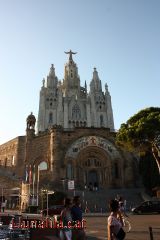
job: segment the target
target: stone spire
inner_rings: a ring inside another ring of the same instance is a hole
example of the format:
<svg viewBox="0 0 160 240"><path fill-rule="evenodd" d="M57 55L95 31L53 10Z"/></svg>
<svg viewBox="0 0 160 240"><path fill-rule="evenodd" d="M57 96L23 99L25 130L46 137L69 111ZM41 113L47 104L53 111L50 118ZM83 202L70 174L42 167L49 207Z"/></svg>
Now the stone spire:
<svg viewBox="0 0 160 240"><path fill-rule="evenodd" d="M49 75L47 77L47 86L48 88L52 88L57 87L57 77L55 75L55 69L53 64L51 64L50 71L49 70Z"/></svg>
<svg viewBox="0 0 160 240"><path fill-rule="evenodd" d="M85 79L85 89L87 93L87 84Z"/></svg>
<svg viewBox="0 0 160 240"><path fill-rule="evenodd" d="M91 89L91 91L100 92L102 91L101 80L99 78L98 73L95 67L94 68L92 80L90 85Z"/></svg>
<svg viewBox="0 0 160 240"><path fill-rule="evenodd" d="M63 84L63 88L66 94L66 95L70 96L71 95L79 95L78 93L80 90L80 81L78 73L78 69L76 64L73 60L72 55L77 53L70 50L69 52L64 52L67 54L69 54L69 61L65 64L64 79Z"/></svg>
<svg viewBox="0 0 160 240"><path fill-rule="evenodd" d="M55 77L55 69L53 64L51 64L49 75L50 76Z"/></svg>
<svg viewBox="0 0 160 240"><path fill-rule="evenodd" d="M105 94L109 94L107 82L105 85Z"/></svg>
<svg viewBox="0 0 160 240"><path fill-rule="evenodd" d="M31 138L33 138L35 135L35 129L36 119L32 112L31 113L27 118L26 121L27 124L26 133L28 139Z"/></svg>

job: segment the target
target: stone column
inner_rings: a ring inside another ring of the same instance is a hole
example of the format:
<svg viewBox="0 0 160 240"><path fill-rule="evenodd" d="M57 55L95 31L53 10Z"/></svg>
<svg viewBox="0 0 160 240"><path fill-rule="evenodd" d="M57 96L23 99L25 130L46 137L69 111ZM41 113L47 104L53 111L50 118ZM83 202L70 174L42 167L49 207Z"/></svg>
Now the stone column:
<svg viewBox="0 0 160 240"><path fill-rule="evenodd" d="M61 136L62 128L59 126L54 126L50 131L50 156L51 154L50 161L50 169L53 174L53 178L55 182L58 181L58 183L61 177L60 174L61 171L60 171L63 154L61 148Z"/></svg>
<svg viewBox="0 0 160 240"><path fill-rule="evenodd" d="M68 128L68 101L67 100L68 99L64 100L64 128Z"/></svg>
<svg viewBox="0 0 160 240"><path fill-rule="evenodd" d="M91 127L91 115L90 106L88 102L86 108L87 114L86 112L87 118L87 127Z"/></svg>

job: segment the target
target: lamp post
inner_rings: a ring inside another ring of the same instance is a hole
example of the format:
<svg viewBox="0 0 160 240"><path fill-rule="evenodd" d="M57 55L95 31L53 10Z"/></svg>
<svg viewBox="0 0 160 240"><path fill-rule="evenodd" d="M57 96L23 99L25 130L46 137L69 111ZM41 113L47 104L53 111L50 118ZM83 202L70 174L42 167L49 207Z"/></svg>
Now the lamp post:
<svg viewBox="0 0 160 240"><path fill-rule="evenodd" d="M54 191L52 191L45 189L40 190L43 192L41 193L46 193L46 195L47 199L46 198L47 202L47 212L46 217L48 217L49 201L48 200L49 200L48 197L48 195L54 194ZM43 199L43 194L42 196L42 201Z"/></svg>
<svg viewBox="0 0 160 240"><path fill-rule="evenodd" d="M41 193L42 201L42 206L41 206L43 210L44 206L44 201L43 197L44 199L44 194L47 193L47 189L41 189Z"/></svg>
<svg viewBox="0 0 160 240"><path fill-rule="evenodd" d="M4 196L3 190L4 190L2 186L2 203L3 201L3 194Z"/></svg>
<svg viewBox="0 0 160 240"><path fill-rule="evenodd" d="M54 194L54 191L48 191L47 189L47 218L48 216L48 195Z"/></svg>
<svg viewBox="0 0 160 240"><path fill-rule="evenodd" d="M64 193L65 191L65 183L66 179L62 178L61 180L63 188Z"/></svg>
<svg viewBox="0 0 160 240"><path fill-rule="evenodd" d="M0 213L2 208L3 210L2 205L3 207L3 197L4 193L3 190L4 190L2 186L2 196L1 200Z"/></svg>

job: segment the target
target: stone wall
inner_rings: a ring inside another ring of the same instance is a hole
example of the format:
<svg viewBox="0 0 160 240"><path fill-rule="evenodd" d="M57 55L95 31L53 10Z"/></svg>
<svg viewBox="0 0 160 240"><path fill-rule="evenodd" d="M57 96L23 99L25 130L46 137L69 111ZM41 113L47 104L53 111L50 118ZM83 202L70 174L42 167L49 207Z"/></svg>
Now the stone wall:
<svg viewBox="0 0 160 240"><path fill-rule="evenodd" d="M112 159L108 156L99 148L95 146L95 149L92 145L92 152L97 154L95 155L102 160L103 166L108 172L109 176L109 180L104 179L103 186L104 188L106 183L106 187L127 187L134 186L134 173L135 169L133 169L133 156L129 153L124 152L116 147L114 142L116 133L114 132L110 132L110 130L105 128L76 128L73 130L64 130L60 127L56 126L51 129L38 135L30 134L30 132L27 132L27 136L18 137L0 146L0 158L2 167L7 170L4 171L10 177L13 173L14 181L19 179L19 183L24 179L25 171L25 166L31 165L33 171L33 167L35 164L36 174L36 180L38 173L37 174L38 165L43 161L47 163L48 168L44 171L40 171L40 181L48 183L49 182L54 182L56 186L62 186L62 179L66 179L66 173L67 163L69 162L73 163L76 179L80 176L78 181L80 181L84 185L84 181L82 171L85 171L84 159L88 157L88 150L81 152L81 154L77 156L77 159L67 159L66 154L68 150L72 145L76 141L81 138L85 136L98 136L103 138L110 142L118 151L119 157L115 157L113 153ZM112 174L112 168L114 163L117 162L119 170L119 179L114 179ZM106 160L111 162L107 165L105 165ZM3 176L3 171L1 171L0 176ZM8 182L12 181L11 178L7 180ZM104 171L103 175L107 174ZM98 171L100 174L100 168Z"/></svg>

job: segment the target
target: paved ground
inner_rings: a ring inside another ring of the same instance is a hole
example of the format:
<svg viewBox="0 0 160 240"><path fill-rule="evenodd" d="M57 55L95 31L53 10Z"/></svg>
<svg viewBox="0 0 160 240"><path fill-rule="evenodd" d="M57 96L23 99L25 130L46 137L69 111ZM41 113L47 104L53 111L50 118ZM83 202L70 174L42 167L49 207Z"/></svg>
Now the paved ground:
<svg viewBox="0 0 160 240"><path fill-rule="evenodd" d="M158 216L158 214L156 215L131 215L129 216L129 220L131 223L132 227L131 232L126 234L126 240L151 240L149 234L149 226L153 227L153 240L160 240L160 213ZM86 227L87 239L90 240L107 240L107 215L105 216L96 216L90 215L92 216L88 216L84 217L86 221ZM56 240L57 238L52 237L47 238L51 240ZM36 215L32 215L33 218L33 216L38 216ZM158 228L159 228L159 229L155 229Z"/></svg>
<svg viewBox="0 0 160 240"><path fill-rule="evenodd" d="M129 219L131 223L132 227L131 232L126 234L126 240L150 240L149 232L148 227L150 226L156 228L160 228L160 214L158 215L130 215ZM86 232L89 240L90 239L99 239L106 240L107 238L107 217L86 217L86 227L87 225ZM154 240L160 240L160 229L153 229L153 232Z"/></svg>

